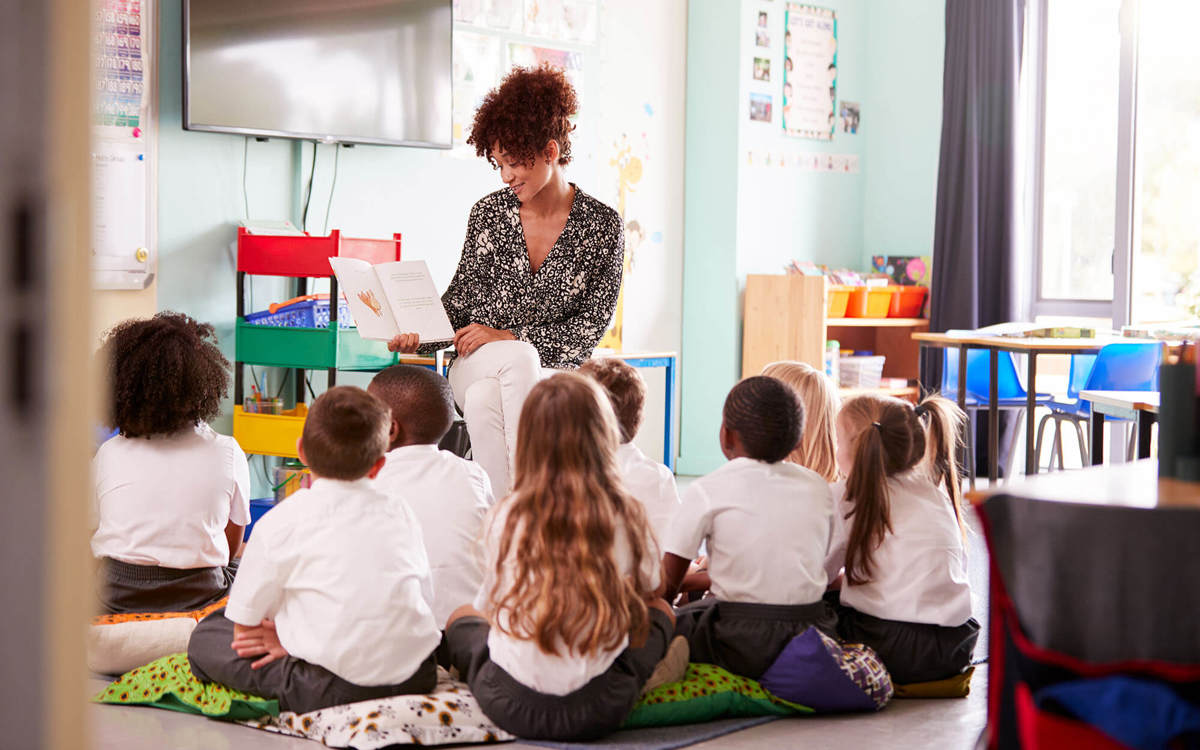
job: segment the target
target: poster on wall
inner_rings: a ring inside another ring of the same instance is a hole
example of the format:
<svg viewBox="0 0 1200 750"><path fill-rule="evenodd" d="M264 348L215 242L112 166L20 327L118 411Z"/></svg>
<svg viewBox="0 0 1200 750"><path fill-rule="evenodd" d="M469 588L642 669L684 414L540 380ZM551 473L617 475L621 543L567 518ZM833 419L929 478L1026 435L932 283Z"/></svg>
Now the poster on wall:
<svg viewBox="0 0 1200 750"><path fill-rule="evenodd" d="M453 56L453 140L455 149L460 149L465 144L476 109L488 91L498 85L507 69L505 65L502 43L498 37L462 31L454 33ZM465 154L473 157L473 150L465 148Z"/></svg>
<svg viewBox="0 0 1200 750"><path fill-rule="evenodd" d="M568 80L575 89L581 101L584 93L582 76L583 66L583 56L581 52L561 49L554 49L512 42L507 45L508 51L508 67L520 66L525 67L535 67L543 63L548 63L563 70Z"/></svg>
<svg viewBox="0 0 1200 750"><path fill-rule="evenodd" d="M519 33L523 30L524 18L524 5L522 0L454 0L453 5L454 21L499 31L510 31ZM457 47L457 33L454 43Z"/></svg>
<svg viewBox="0 0 1200 750"><path fill-rule="evenodd" d="M789 2L785 15L782 115L784 133L797 137L821 140L832 140L837 124L835 114L837 70L837 28L836 15L833 10Z"/></svg>

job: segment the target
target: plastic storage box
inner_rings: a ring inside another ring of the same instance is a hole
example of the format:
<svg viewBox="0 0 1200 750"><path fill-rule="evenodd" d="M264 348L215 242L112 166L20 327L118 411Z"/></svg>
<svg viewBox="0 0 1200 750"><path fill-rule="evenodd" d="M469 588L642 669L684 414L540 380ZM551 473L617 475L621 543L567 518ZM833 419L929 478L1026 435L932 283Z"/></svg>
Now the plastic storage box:
<svg viewBox="0 0 1200 750"><path fill-rule="evenodd" d="M262 311L245 315L245 322L254 325L295 328L328 328L330 321L330 302L326 300L306 300L277 308L275 312ZM339 300L338 317L338 328L345 329L354 327L354 322L346 300Z"/></svg>
<svg viewBox="0 0 1200 750"><path fill-rule="evenodd" d="M872 318L886 318L896 292L890 287L886 286L878 287L854 287L849 295L845 317Z"/></svg>
<svg viewBox="0 0 1200 750"><path fill-rule="evenodd" d="M854 289L852 287L837 285L833 285L828 288L827 295L827 317L832 318L839 318L846 317L850 293Z"/></svg>
<svg viewBox="0 0 1200 750"><path fill-rule="evenodd" d="M881 354L871 356L862 356L842 357L839 362L839 383L842 388L876 388L880 385L885 359Z"/></svg>
<svg viewBox="0 0 1200 750"><path fill-rule="evenodd" d="M924 304L928 291L927 287L919 286L901 286L897 285L889 287L894 292L888 312L888 317L895 318L920 318L923 311Z"/></svg>

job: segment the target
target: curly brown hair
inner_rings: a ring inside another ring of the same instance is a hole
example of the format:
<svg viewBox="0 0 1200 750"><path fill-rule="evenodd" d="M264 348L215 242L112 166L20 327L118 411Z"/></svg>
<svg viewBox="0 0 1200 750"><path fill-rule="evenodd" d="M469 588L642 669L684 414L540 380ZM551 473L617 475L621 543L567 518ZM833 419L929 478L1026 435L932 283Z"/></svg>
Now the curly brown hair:
<svg viewBox="0 0 1200 750"><path fill-rule="evenodd" d="M503 80L499 86L488 93L476 112L467 143L474 146L477 156L485 157L493 166L499 166L491 151L496 143L516 161L524 165L534 164L551 140L557 141L559 148L558 164L565 165L571 161L570 133L576 128L569 120L579 109L575 91L562 70L546 63L534 68L515 67Z"/></svg>
<svg viewBox="0 0 1200 750"><path fill-rule="evenodd" d="M121 322L108 331L100 351L101 358L108 370L109 403L111 424L125 437L145 437L172 433L214 418L220 412L220 403L228 388L230 362L220 353L213 325L200 323L185 314L164 311L149 319L132 319Z"/></svg>
<svg viewBox="0 0 1200 750"><path fill-rule="evenodd" d="M595 379L607 393L618 421L622 443L628 443L635 437L642 422L646 395L646 387L642 378L635 368L620 359L606 357L589 359L580 366L579 371Z"/></svg>

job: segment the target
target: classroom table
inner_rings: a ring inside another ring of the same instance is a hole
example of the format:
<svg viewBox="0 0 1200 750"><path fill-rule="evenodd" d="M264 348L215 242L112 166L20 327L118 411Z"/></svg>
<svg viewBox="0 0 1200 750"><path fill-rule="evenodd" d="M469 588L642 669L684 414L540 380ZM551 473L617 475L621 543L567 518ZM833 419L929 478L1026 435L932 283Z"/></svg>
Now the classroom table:
<svg viewBox="0 0 1200 750"><path fill-rule="evenodd" d="M1102 337L1078 339L1062 338L1031 338L990 335L978 335L974 332L959 334L916 332L911 336L921 347L958 348L959 363L957 395L960 408L965 408L966 356L967 349L983 349L989 351L988 449L989 479L993 485L998 478L999 410L997 390L998 380L998 352L1003 351L1027 355L1026 400L1026 475L1032 475L1038 472L1037 458L1035 454L1037 357L1041 354L1094 354L1109 343L1140 341L1136 339L1120 337Z"/></svg>
<svg viewBox="0 0 1200 750"><path fill-rule="evenodd" d="M1200 558L1193 553L1200 530L1200 482L1158 478L1156 459L1144 459L1123 464L1108 464L1023 478L978 494L985 500L978 510L986 534L991 562L989 646L989 747L1014 746L1021 720L1013 708L1021 688L1032 692L1068 680L1117 674L1160 678L1163 674L1185 675L1194 694L1200 675L1200 598Z"/></svg>
<svg viewBox="0 0 1200 750"><path fill-rule="evenodd" d="M1160 393L1156 391L1101 391L1085 390L1080 392L1080 398L1091 403L1091 463L1094 465L1103 463L1104 438L1103 429L1107 416L1136 422L1137 432L1137 457L1141 459L1150 457L1151 427L1156 422L1160 401Z"/></svg>

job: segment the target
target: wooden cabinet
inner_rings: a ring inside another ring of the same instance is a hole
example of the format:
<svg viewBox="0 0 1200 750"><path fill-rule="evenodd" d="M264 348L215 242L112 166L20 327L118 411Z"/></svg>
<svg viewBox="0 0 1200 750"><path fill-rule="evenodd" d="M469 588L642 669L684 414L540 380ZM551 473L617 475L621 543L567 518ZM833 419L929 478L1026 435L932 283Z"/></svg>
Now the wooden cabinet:
<svg viewBox="0 0 1200 750"><path fill-rule="evenodd" d="M915 398L918 392L916 382L919 376L919 348L911 338L912 332L928 330L928 320L920 318L826 318L826 278L787 273L782 275L748 275L745 288L743 334L742 377L760 374L765 365L778 360L793 360L805 362L819 369L824 368L824 352L827 339L836 339L842 349L867 350L886 357L882 377L907 379L908 385L903 388L883 388L878 390L902 397Z"/></svg>

